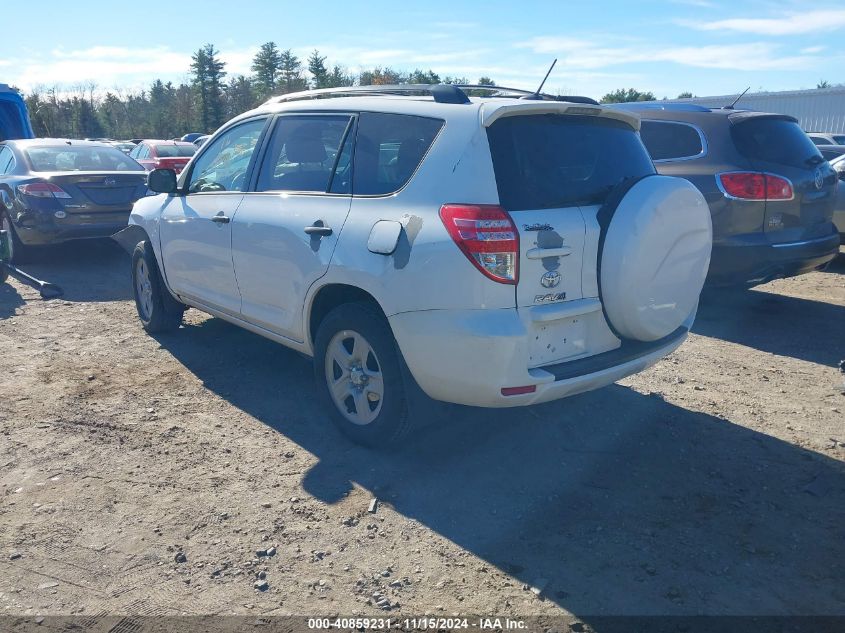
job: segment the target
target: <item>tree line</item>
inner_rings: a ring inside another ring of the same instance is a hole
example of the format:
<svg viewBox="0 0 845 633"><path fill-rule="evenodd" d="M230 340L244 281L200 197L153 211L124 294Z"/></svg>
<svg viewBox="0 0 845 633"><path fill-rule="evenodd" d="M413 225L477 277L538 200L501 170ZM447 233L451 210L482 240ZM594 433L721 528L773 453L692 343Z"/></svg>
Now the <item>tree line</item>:
<svg viewBox="0 0 845 633"><path fill-rule="evenodd" d="M289 49L281 49L272 41L262 45L252 60L251 75L228 75L225 63L213 44L205 44L193 54L188 81L177 83L156 80L147 89L138 91L110 90L103 93L94 82L62 90L58 87L37 87L24 96L36 136L71 138L176 138L188 132L211 133L226 121L266 101L269 97L303 90L361 85L416 83L470 83L465 77L442 76L431 70L398 71L388 67L377 67L352 74L340 65L327 65L325 56L314 50L307 59L301 60ZM496 85L489 77L480 77L477 84Z"/></svg>

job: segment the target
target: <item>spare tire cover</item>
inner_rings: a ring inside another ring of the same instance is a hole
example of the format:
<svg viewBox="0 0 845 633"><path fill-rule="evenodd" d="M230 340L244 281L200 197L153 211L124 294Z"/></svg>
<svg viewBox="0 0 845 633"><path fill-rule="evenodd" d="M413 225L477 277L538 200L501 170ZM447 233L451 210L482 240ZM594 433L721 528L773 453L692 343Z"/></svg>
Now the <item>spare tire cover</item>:
<svg viewBox="0 0 845 633"><path fill-rule="evenodd" d="M699 190L687 180L665 176L652 176L639 181L623 197L609 223L601 255L601 297L607 318L618 334L626 338L652 342L668 335L684 323L696 308L709 266L712 244L712 228L709 207Z"/></svg>

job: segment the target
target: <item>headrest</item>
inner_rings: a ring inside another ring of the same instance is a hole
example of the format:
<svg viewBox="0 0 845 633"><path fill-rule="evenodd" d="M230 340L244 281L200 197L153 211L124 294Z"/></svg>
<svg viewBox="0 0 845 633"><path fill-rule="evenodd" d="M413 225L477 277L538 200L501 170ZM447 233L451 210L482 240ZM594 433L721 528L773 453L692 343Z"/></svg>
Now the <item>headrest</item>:
<svg viewBox="0 0 845 633"><path fill-rule="evenodd" d="M293 136L285 143L285 153L288 160L294 163L320 163L326 160L327 156L325 148L321 139L316 136Z"/></svg>

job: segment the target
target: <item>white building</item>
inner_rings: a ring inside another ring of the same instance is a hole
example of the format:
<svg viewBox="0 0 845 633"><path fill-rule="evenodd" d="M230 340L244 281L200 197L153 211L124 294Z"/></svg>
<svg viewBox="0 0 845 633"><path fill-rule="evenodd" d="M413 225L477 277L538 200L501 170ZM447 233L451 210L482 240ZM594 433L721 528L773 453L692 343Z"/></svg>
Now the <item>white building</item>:
<svg viewBox="0 0 845 633"><path fill-rule="evenodd" d="M786 114L797 118L805 131L820 132L845 133L845 85L831 88L777 92L746 93L737 104L737 109L747 109ZM732 95L665 100L659 103L691 103L709 107L720 107L731 104L739 94Z"/></svg>

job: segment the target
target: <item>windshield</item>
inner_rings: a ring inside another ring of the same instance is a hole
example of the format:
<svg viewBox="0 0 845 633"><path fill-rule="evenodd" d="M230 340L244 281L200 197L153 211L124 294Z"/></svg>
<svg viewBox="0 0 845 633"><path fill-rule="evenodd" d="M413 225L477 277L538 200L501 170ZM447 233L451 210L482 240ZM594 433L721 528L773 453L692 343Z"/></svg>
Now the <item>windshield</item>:
<svg viewBox="0 0 845 633"><path fill-rule="evenodd" d="M654 173L653 163L636 132L629 126L615 119L557 114L503 117L487 129L501 205L508 210L525 210L601 204L615 186L627 179Z"/></svg>
<svg viewBox="0 0 845 633"><path fill-rule="evenodd" d="M32 171L39 172L68 171L141 171L143 167L118 149L106 146L67 146L40 146L27 148L24 151L32 167Z"/></svg>
<svg viewBox="0 0 845 633"><path fill-rule="evenodd" d="M186 144L184 145L156 145L155 148L158 157L192 157L198 148L192 144Z"/></svg>

